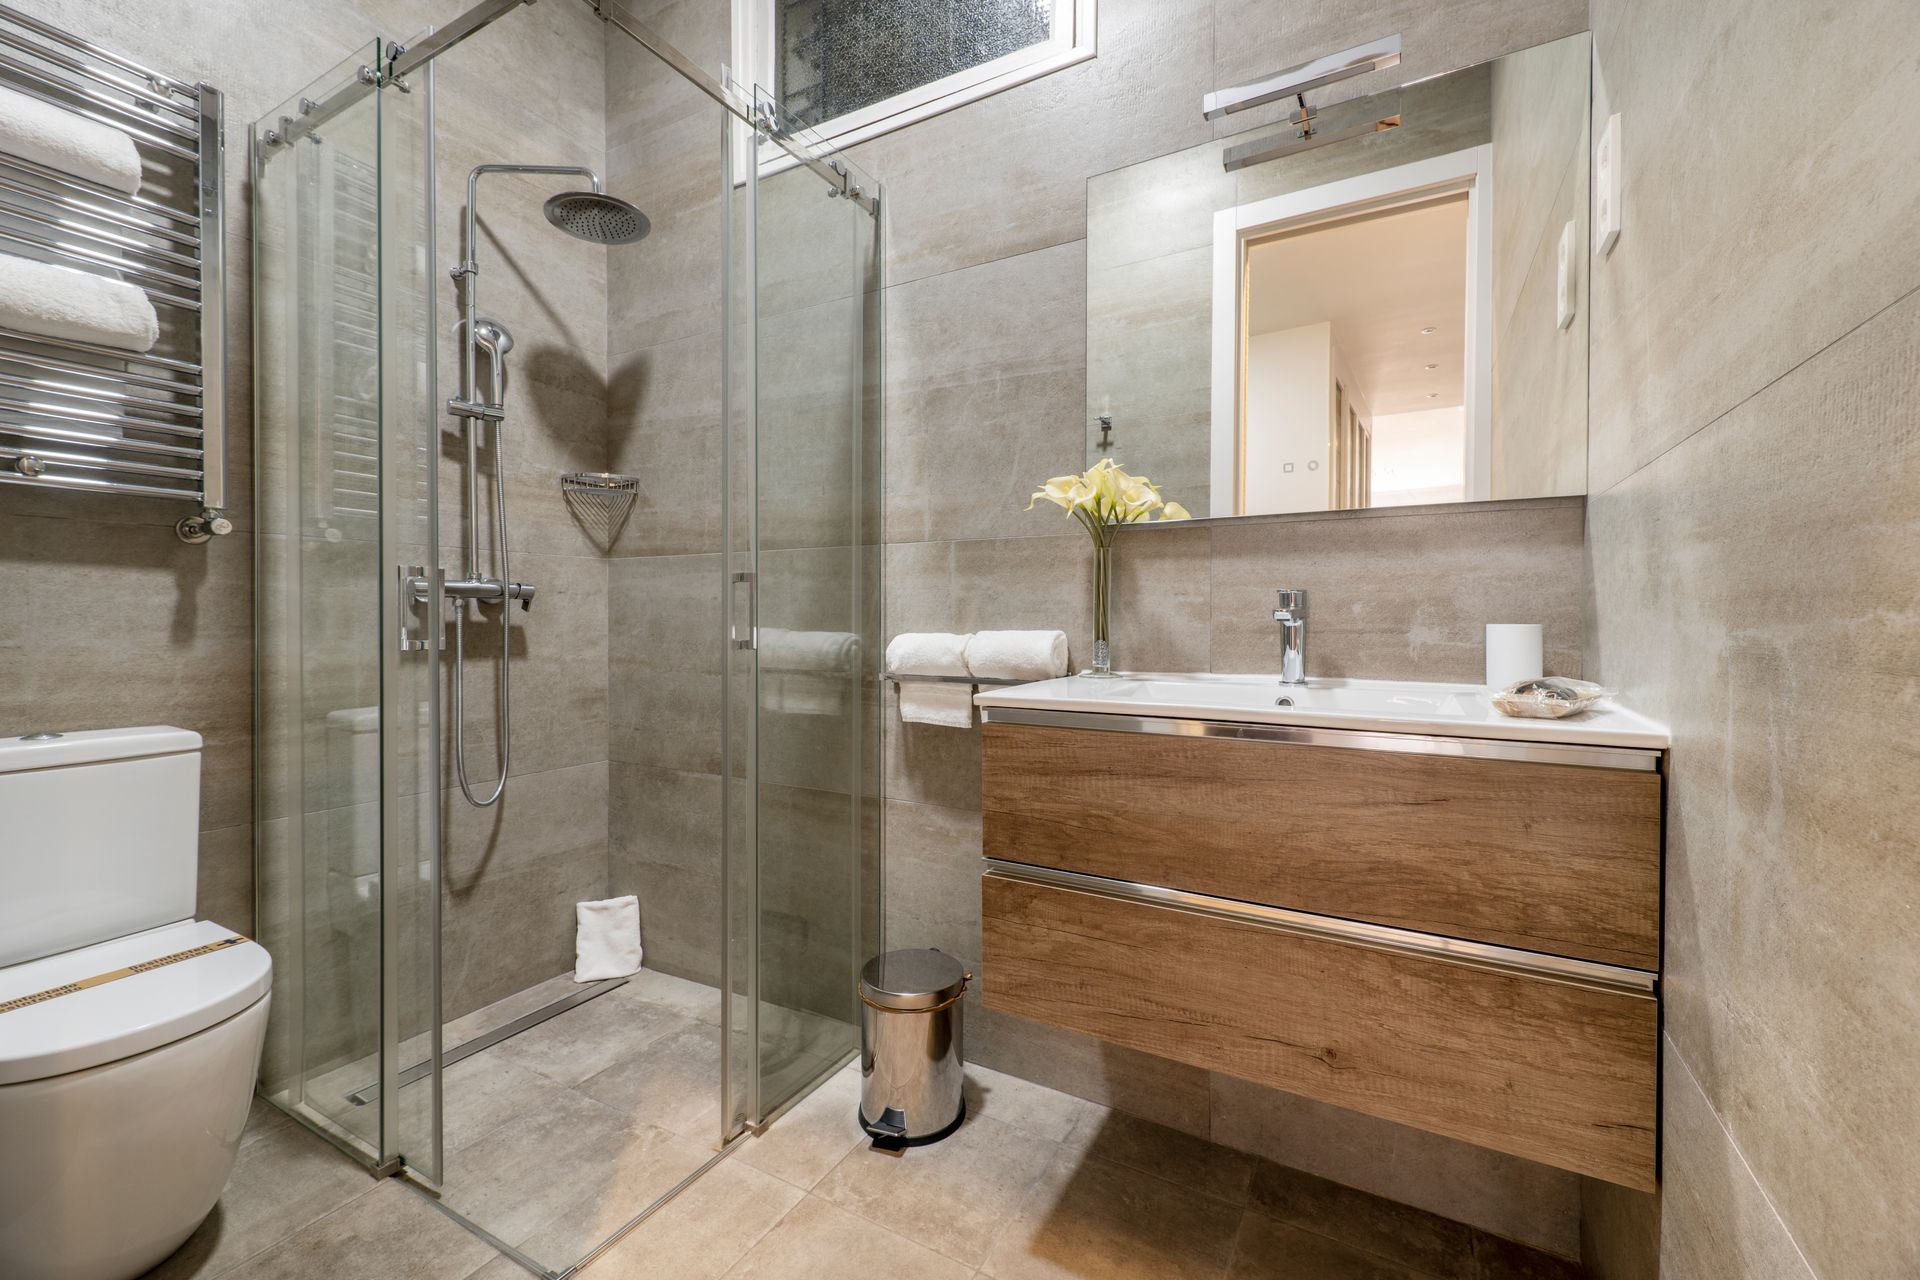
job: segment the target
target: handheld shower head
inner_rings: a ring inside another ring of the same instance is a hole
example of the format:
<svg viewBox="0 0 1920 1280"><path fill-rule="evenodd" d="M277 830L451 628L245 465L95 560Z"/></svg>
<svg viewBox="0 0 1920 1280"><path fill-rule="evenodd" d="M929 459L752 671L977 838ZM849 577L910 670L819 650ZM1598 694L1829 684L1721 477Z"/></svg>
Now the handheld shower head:
<svg viewBox="0 0 1920 1280"><path fill-rule="evenodd" d="M499 321L481 316L473 323L470 338L474 359L481 353L487 354L490 367L490 386L484 402L494 409L504 406L507 374L506 357L515 343L510 332ZM464 336L467 327L464 319L458 327Z"/></svg>
<svg viewBox="0 0 1920 1280"><path fill-rule="evenodd" d="M646 215L630 202L599 191L569 191L556 194L545 201L544 214L551 224L570 235L587 242L605 245L622 245L636 242L649 234L650 222Z"/></svg>

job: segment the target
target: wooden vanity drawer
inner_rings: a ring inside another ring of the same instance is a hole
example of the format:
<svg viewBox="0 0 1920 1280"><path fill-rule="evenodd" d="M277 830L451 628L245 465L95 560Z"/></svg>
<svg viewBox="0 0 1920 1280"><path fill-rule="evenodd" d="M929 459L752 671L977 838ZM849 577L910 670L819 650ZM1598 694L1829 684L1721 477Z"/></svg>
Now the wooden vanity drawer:
<svg viewBox="0 0 1920 1280"><path fill-rule="evenodd" d="M1656 770L1537 762L1513 744L1490 744L1496 758L1218 737L988 722L984 730L983 795L985 854L997 858L1651 970L1659 963L1661 776ZM1392 735L1312 731L1319 741L1378 742ZM1652 764L1653 754L1602 751L1580 757Z"/></svg>
<svg viewBox="0 0 1920 1280"><path fill-rule="evenodd" d="M1378 946L1275 923L994 873L983 878L983 987L986 1006L1092 1034L1108 1041L1631 1187L1654 1188L1658 1017L1652 993Z"/></svg>

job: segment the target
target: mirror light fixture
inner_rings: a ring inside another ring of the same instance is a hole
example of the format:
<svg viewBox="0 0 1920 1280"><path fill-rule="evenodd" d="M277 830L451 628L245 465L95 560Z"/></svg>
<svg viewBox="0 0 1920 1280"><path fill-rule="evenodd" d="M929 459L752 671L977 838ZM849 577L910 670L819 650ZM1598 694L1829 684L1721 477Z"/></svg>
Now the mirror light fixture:
<svg viewBox="0 0 1920 1280"><path fill-rule="evenodd" d="M1396 34L1283 70L1264 80L1232 88L1210 92L1203 96L1203 115L1210 120L1291 97L1375 70L1390 68L1401 63L1402 36Z"/></svg>

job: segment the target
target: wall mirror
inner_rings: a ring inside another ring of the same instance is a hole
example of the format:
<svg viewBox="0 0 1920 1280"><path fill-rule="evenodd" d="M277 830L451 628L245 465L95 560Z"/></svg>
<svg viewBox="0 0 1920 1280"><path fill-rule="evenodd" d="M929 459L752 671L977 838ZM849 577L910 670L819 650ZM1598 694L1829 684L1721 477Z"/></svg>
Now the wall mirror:
<svg viewBox="0 0 1920 1280"><path fill-rule="evenodd" d="M1088 184L1088 463L1110 455L1200 516L1231 516L1581 494L1586 486L1590 44L1583 33L1469 68L1321 108L1327 89L1306 93L1310 133L1289 119L1093 177Z"/></svg>

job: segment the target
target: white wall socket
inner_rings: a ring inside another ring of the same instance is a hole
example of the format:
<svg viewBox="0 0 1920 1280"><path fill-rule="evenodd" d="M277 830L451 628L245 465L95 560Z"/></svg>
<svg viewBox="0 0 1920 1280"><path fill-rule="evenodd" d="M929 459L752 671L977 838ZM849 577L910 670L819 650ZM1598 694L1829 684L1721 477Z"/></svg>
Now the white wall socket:
<svg viewBox="0 0 1920 1280"><path fill-rule="evenodd" d="M1610 253L1619 237L1621 225L1621 115L1615 113L1610 115L1596 145L1593 171L1594 193L1594 241L1596 254L1604 255Z"/></svg>

